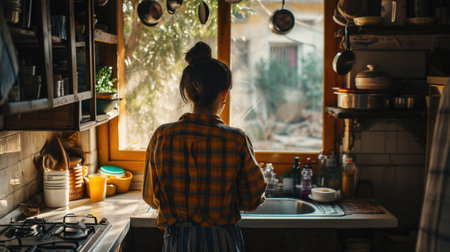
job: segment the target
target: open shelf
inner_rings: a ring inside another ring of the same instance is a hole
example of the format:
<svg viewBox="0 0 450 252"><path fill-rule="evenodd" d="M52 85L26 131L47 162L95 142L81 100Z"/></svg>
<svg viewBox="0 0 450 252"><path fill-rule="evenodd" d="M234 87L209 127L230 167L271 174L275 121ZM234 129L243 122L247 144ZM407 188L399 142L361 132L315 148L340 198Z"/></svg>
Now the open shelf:
<svg viewBox="0 0 450 252"><path fill-rule="evenodd" d="M93 97L91 91L86 91L78 93L78 101L80 101L90 99Z"/></svg>
<svg viewBox="0 0 450 252"><path fill-rule="evenodd" d="M113 111L106 114L98 114L96 118L97 118L96 122L92 121L89 121L89 119L87 116L80 124L80 131L83 131L93 127L96 127L105 123L118 116L119 115L118 110L114 109Z"/></svg>
<svg viewBox="0 0 450 252"><path fill-rule="evenodd" d="M326 112L331 116L332 116L336 119L406 119L423 118L427 115L425 109L415 110L397 110L393 109L373 110L365 110L349 109L334 107L326 107Z"/></svg>
<svg viewBox="0 0 450 252"><path fill-rule="evenodd" d="M371 25L361 26L353 25L349 27L349 32L352 34L375 34L387 35L410 34L447 34L450 29L450 25L435 24L429 25L385 25L379 24L381 25Z"/></svg>
<svg viewBox="0 0 450 252"><path fill-rule="evenodd" d="M34 100L23 101L13 102L9 102L7 110L7 113L11 114L27 112L43 109L45 109L49 107L49 101L46 97L42 99Z"/></svg>
<svg viewBox="0 0 450 252"><path fill-rule="evenodd" d="M102 31L103 30L95 30L94 35L94 40L97 42L105 43L110 44L117 44L117 35L116 35Z"/></svg>
<svg viewBox="0 0 450 252"><path fill-rule="evenodd" d="M54 99L54 104L55 106L59 106L69 104L74 102L75 100L74 95L70 94L68 95L63 96L55 98Z"/></svg>

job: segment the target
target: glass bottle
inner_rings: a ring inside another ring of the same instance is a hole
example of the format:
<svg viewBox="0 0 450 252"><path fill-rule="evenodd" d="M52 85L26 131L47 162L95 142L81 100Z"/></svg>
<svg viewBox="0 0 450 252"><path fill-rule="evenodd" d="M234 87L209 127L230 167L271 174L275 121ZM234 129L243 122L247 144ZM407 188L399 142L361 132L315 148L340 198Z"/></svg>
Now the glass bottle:
<svg viewBox="0 0 450 252"><path fill-rule="evenodd" d="M287 171L286 171L283 178L283 192L286 196L291 195L292 195L294 189L294 185L293 179L291 175L291 172Z"/></svg>
<svg viewBox="0 0 450 252"><path fill-rule="evenodd" d="M302 174L302 181L300 185L300 198L304 199L308 198L308 195L311 194L312 182L313 170L312 172L311 161L309 157L308 159L307 157L305 166L303 167Z"/></svg>
<svg viewBox="0 0 450 252"><path fill-rule="evenodd" d="M356 166L351 157L347 159L345 164L343 168L342 181L342 192L344 197L352 198L354 193L355 185L355 180Z"/></svg>
<svg viewBox="0 0 450 252"><path fill-rule="evenodd" d="M297 185L300 185L301 180L301 176L299 164L300 164L300 159L299 157L295 157L294 160L294 164L292 168L292 172L291 172L293 179L293 191L297 196L298 194L296 193L300 191L299 190L297 187Z"/></svg>
<svg viewBox="0 0 450 252"><path fill-rule="evenodd" d="M329 175L329 181L328 179L329 185L329 187L334 189L337 190L340 188L340 179L341 175L339 171L339 166L338 168L336 157L334 153L334 151L333 150L329 158L327 159L326 164Z"/></svg>
<svg viewBox="0 0 450 252"><path fill-rule="evenodd" d="M319 165L317 171L317 186L320 187L327 187L328 185L328 169L326 164L327 158L322 152L318 157L319 163Z"/></svg>

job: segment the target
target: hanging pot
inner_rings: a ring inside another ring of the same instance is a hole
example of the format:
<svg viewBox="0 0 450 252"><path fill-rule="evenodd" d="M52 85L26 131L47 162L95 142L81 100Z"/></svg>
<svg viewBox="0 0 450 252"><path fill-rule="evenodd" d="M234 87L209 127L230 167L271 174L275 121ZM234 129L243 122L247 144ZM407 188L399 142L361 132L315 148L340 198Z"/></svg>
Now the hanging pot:
<svg viewBox="0 0 450 252"><path fill-rule="evenodd" d="M143 24L147 26L153 26L159 23L160 20L163 13L163 10L161 6L157 1L153 0L143 0L138 6L137 12L140 19Z"/></svg>
<svg viewBox="0 0 450 252"><path fill-rule="evenodd" d="M357 89L370 90L383 90L387 89L390 85L390 76L386 73L375 69L375 65L369 64L367 66L368 70L366 70L362 72L357 73L355 77L355 84Z"/></svg>
<svg viewBox="0 0 450 252"><path fill-rule="evenodd" d="M283 0L282 4L282 8L277 10L271 15L269 25L269 29L274 33L280 35L284 35L290 32L294 26L295 22L295 19L293 13L288 10L284 9L284 0Z"/></svg>
<svg viewBox="0 0 450 252"><path fill-rule="evenodd" d="M176 9L180 8L183 2L182 0L166 0L166 4L167 12L170 14L174 14Z"/></svg>
<svg viewBox="0 0 450 252"><path fill-rule="evenodd" d="M353 52L351 51L348 33L348 22L345 28L345 35L344 33L346 48L344 51L337 53L333 60L333 70L340 75L344 75L348 73L352 68L355 61L355 56Z"/></svg>
<svg viewBox="0 0 450 252"><path fill-rule="evenodd" d="M208 20L210 13L210 11L208 5L203 1L201 1L198 7L198 15L200 23L204 25Z"/></svg>

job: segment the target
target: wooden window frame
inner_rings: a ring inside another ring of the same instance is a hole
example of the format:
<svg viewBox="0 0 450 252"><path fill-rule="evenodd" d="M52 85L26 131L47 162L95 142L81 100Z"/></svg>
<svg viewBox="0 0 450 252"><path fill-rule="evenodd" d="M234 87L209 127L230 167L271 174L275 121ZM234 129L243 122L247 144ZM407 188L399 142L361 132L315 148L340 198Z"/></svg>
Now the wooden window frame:
<svg viewBox="0 0 450 252"><path fill-rule="evenodd" d="M342 80L331 68L334 56L337 50L337 43L334 36L338 26L332 21L332 14L338 0L324 0L324 54L323 99L323 117L322 150L327 154L337 148L338 144L336 134L340 125L336 125L336 120L326 114L325 109L328 106L336 106L336 97L332 91L332 86L341 86ZM117 165L133 172L142 172L144 168L145 151L119 150L119 125L121 118L120 116L115 118L108 123L97 127L98 160L100 165ZM224 1L220 0L218 10L218 58L222 61L229 65L230 64L231 36L231 9L230 4ZM255 153L257 161L265 163L269 162L282 171L287 170L292 166L294 157L299 156L302 161L309 157L315 162L319 153L281 152L259 151ZM117 17L119 21L117 25L118 35L118 63L119 61L117 76L119 85L124 86L124 52L123 27L122 0L117 1ZM227 104L220 117L226 122L230 122L230 110ZM125 111L125 102L123 99L119 105L121 111ZM119 88L119 93L120 97L125 97L124 88Z"/></svg>

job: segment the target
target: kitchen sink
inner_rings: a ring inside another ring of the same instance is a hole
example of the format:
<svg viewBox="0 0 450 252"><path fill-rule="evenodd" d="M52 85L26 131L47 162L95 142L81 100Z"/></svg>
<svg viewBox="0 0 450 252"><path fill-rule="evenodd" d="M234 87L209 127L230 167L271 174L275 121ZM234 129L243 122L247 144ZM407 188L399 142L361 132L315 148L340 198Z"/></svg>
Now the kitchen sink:
<svg viewBox="0 0 450 252"><path fill-rule="evenodd" d="M241 216L266 217L331 217L342 216L345 214L340 207L335 203L319 203L301 200L293 198L268 198L254 211L243 211Z"/></svg>

